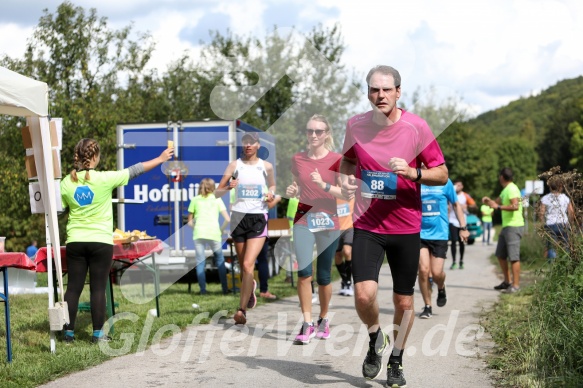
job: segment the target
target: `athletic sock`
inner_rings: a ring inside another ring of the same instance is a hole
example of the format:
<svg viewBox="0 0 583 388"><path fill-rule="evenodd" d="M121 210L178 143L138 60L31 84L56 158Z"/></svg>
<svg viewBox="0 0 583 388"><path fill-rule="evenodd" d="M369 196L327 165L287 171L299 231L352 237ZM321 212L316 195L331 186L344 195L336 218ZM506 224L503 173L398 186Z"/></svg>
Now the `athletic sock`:
<svg viewBox="0 0 583 388"><path fill-rule="evenodd" d="M352 262L351 260L345 262L346 272L346 278L347 282L352 282Z"/></svg>
<svg viewBox="0 0 583 388"><path fill-rule="evenodd" d="M403 349L399 350L399 349L395 347L391 353L389 360L389 363L397 363L400 365L402 365L402 358L404 351ZM398 352L398 354L396 355L394 354Z"/></svg>
<svg viewBox="0 0 583 388"><path fill-rule="evenodd" d="M347 276L346 273L346 266L345 262L343 262L339 264L336 264L336 267L340 275L343 282L346 283Z"/></svg>
<svg viewBox="0 0 583 388"><path fill-rule="evenodd" d="M65 330L64 333L65 336L70 337L74 337L74 330Z"/></svg>
<svg viewBox="0 0 583 388"><path fill-rule="evenodd" d="M93 333L93 337L95 337L100 338L104 336L103 330L94 330Z"/></svg>
<svg viewBox="0 0 583 388"><path fill-rule="evenodd" d="M369 333L369 338L372 343L376 343L376 341L380 332L381 332L381 330L380 328L376 330L378 331L372 332L374 333Z"/></svg>

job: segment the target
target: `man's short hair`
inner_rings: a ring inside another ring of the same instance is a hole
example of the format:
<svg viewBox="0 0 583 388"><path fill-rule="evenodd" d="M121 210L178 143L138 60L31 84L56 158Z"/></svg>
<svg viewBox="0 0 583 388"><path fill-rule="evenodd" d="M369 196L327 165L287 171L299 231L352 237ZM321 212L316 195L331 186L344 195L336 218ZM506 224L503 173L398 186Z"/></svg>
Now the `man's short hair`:
<svg viewBox="0 0 583 388"><path fill-rule="evenodd" d="M510 169L512 168L504 167L500 172L500 176L502 176L505 181L509 181L508 182L513 180L513 171Z"/></svg>
<svg viewBox="0 0 583 388"><path fill-rule="evenodd" d="M370 79L374 73L380 73L384 75L391 75L393 78L395 87L398 88L401 86L401 77L399 72L394 68L390 66L384 65L377 65L370 70L366 77L367 85L370 85Z"/></svg>

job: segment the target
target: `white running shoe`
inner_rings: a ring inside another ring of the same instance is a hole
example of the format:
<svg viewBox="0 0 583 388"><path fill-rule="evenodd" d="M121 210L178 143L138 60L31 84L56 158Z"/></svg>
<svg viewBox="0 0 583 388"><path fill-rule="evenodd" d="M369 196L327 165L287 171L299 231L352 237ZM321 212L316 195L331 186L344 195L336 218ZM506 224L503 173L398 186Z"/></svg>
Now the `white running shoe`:
<svg viewBox="0 0 583 388"><path fill-rule="evenodd" d="M343 282L341 282L341 289L340 289L338 294L344 296L346 291L346 284Z"/></svg>
<svg viewBox="0 0 583 388"><path fill-rule="evenodd" d="M344 295L347 296L354 296L354 292L352 284L347 284L345 289L344 291Z"/></svg>

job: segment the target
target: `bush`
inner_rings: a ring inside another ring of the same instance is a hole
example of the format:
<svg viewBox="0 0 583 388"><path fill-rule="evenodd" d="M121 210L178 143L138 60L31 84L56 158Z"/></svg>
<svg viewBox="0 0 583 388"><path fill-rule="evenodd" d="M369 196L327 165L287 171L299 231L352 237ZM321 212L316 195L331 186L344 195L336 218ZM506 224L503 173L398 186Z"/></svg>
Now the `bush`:
<svg viewBox="0 0 583 388"><path fill-rule="evenodd" d="M487 325L494 339L499 345L501 351L500 355L490 361L490 366L504 371L502 385L525 387L541 386L583 387L583 238L578 224L572 222L568 247L555 244L558 255L554 262L542 266L537 272L535 282L519 294L504 296L489 316ZM542 227L538 227L536 233L528 231L521 242L521 259L528 261L542 258L545 242L550 236ZM583 193L579 173L560 174L557 170L553 170L545 175L564 180L564 185L575 206L575 214L581 214Z"/></svg>

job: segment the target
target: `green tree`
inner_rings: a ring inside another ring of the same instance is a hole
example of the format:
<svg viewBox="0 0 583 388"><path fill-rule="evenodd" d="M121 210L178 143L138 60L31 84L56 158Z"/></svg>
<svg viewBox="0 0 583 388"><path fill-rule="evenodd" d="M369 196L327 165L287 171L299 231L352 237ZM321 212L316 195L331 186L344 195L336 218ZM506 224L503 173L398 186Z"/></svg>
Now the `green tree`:
<svg viewBox="0 0 583 388"><path fill-rule="evenodd" d="M569 162L570 166L577 169L579 171L583 171L583 128L579 122L574 122L568 125L568 130L571 135L570 150L573 156Z"/></svg>
<svg viewBox="0 0 583 388"><path fill-rule="evenodd" d="M148 102L158 87L154 72L144 71L154 46L148 35L141 35L135 40L131 39L131 26L117 31L109 29L107 19L98 17L95 8L87 11L67 1L58 6L55 15L45 11L27 45L23 59L3 58L2 64L22 74L45 81L49 86L50 116L63 118L63 146L61 158L64 173L70 169L73 149L78 140L84 137L95 137L100 143L103 155L116 155L115 125L119 122L125 122L139 118L144 102ZM29 200L26 175L23 168L24 152L20 132L13 130L15 123L22 123L23 119L9 119L1 122L3 135L0 144L0 153L7 162L9 170L19 175L11 175L10 185L4 184L0 187L0 206L3 210L0 220L14 220L0 226L9 235L23 235L24 243L30 239L28 233L44 232L44 228L38 228L38 217L30 214ZM102 158L102 167L106 169L116 168L115 158ZM14 168L10 163L19 167Z"/></svg>
<svg viewBox="0 0 583 388"><path fill-rule="evenodd" d="M274 135L276 140L278 185L281 191L292 181L290 163L292 155L307 146L304 131L308 119L314 114L323 114L329 118L338 144L343 139L345 123L354 107L364 97L358 91L358 84L350 72L340 64L344 48L339 26L327 28L317 25L306 37L291 29L275 29L263 39L237 36L229 32L224 36L217 32L212 32L212 42L202 50L201 60L192 63L193 77L206 76L207 85L219 85L225 88L214 88L209 102L212 113L208 117L239 118ZM205 111L205 107L199 106L199 111Z"/></svg>
<svg viewBox="0 0 583 388"><path fill-rule="evenodd" d="M495 145L488 141L486 134L475 131L467 122L457 121L447 127L437 139L442 149L448 169L450 179L454 180L459 179L464 183L465 190L476 199L481 198L486 195L491 195L497 180L497 176L498 172L495 167L498 163L498 156L495 150Z"/></svg>
<svg viewBox="0 0 583 388"><path fill-rule="evenodd" d="M525 187L525 181L537 179L537 166L538 156L533 146L520 137L514 136L501 140L496 147L496 152L498 156L498 164L496 174L504 167L510 167L514 175L513 182L521 188ZM496 193L498 193L503 189L498 182Z"/></svg>

